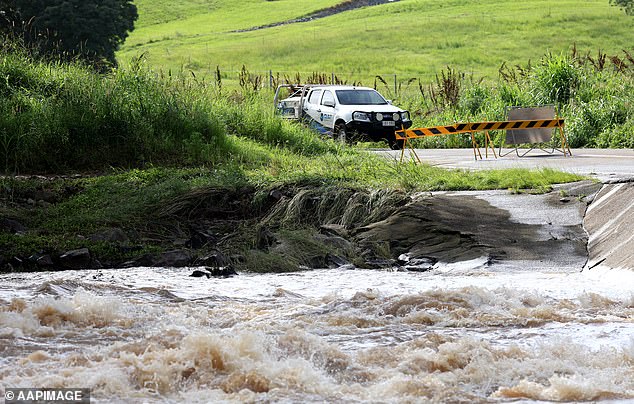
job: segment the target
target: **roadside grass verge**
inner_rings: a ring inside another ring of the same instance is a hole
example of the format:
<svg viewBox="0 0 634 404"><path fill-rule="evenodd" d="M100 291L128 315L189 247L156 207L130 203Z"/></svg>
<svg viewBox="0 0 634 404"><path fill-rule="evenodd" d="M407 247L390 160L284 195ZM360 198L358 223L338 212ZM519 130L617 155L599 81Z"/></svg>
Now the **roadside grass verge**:
<svg viewBox="0 0 634 404"><path fill-rule="evenodd" d="M548 54L535 63L510 67L505 64L500 67L498 80L494 82L479 79L449 67L440 72L435 83L425 88L421 87L419 95L400 94L394 103L410 110L415 127L430 127L455 123L506 120L508 108L513 106L528 107L539 105L555 105L558 116L565 119L565 131L570 147L634 148L634 49L624 50L611 56L598 50L597 55L581 54L574 48L570 53ZM415 141L415 147L448 148L470 147L471 141L467 135L439 136ZM499 145L504 137L505 131L490 131L495 144ZM476 136L480 144L484 144L483 134L479 132Z"/></svg>

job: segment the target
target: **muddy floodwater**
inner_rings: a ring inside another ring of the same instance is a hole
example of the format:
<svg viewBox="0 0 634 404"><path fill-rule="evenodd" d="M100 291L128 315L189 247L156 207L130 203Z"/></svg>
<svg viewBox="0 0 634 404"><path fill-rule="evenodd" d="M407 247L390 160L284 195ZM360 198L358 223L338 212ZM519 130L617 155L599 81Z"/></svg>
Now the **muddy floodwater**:
<svg viewBox="0 0 634 404"><path fill-rule="evenodd" d="M470 402L594 401L626 402L634 400L634 272L596 268L585 272L555 272L534 268L494 270L476 261L452 266L439 265L427 273L352 269L327 269L285 274L245 274L225 279L191 278L192 269L151 268L0 275L0 390L9 387L89 387L95 402L331 402L335 403Z"/></svg>

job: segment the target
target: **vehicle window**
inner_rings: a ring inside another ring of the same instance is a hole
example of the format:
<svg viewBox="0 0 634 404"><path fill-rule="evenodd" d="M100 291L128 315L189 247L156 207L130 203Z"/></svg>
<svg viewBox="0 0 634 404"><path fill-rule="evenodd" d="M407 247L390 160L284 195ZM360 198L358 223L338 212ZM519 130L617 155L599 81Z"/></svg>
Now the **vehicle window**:
<svg viewBox="0 0 634 404"><path fill-rule="evenodd" d="M334 104L335 102L333 94L329 91L325 91L322 100L322 105L324 105L329 101L332 103L330 104Z"/></svg>
<svg viewBox="0 0 634 404"><path fill-rule="evenodd" d="M318 104L320 95L321 95L322 90L313 90L310 94L308 100L309 103L314 104Z"/></svg>
<svg viewBox="0 0 634 404"><path fill-rule="evenodd" d="M373 90L337 90L336 94L340 104L347 105L384 105L388 102L377 92Z"/></svg>

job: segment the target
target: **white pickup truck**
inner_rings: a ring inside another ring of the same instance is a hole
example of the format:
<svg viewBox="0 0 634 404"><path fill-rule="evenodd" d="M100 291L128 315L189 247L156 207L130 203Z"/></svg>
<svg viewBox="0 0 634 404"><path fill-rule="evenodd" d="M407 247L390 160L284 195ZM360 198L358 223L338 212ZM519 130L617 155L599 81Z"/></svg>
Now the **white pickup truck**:
<svg viewBox="0 0 634 404"><path fill-rule="evenodd" d="M412 124L409 112L394 106L373 88L338 85L308 85L296 87L296 91L287 98L278 101L280 87L276 93L275 106L283 116L293 119L304 119L324 133L328 133L341 142L364 139L376 141L386 140L391 148L401 148L400 144L396 141L394 133L396 129L409 128Z"/></svg>

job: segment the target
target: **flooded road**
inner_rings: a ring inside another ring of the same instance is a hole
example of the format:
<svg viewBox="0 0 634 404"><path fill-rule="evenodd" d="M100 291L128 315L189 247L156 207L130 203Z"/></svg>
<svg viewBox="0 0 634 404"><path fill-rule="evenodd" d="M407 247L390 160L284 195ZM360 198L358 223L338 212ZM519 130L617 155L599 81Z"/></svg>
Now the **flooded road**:
<svg viewBox="0 0 634 404"><path fill-rule="evenodd" d="M572 273L532 270L492 270L476 262L438 267L426 273L351 269L332 269L283 274L244 274L228 279L190 278L191 269L151 268L0 275L0 387L90 387L93 399L102 402L462 402L634 400L634 271L597 269Z"/></svg>

